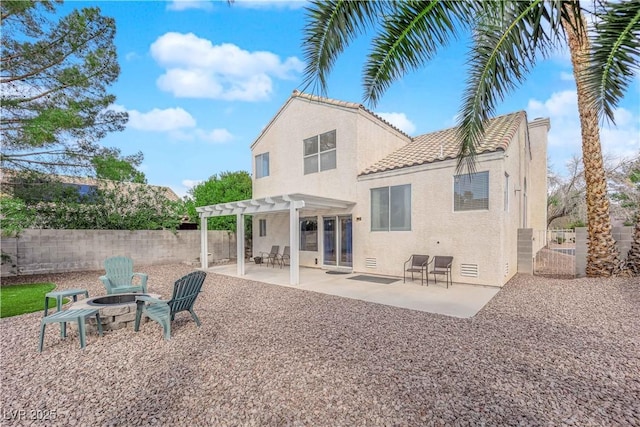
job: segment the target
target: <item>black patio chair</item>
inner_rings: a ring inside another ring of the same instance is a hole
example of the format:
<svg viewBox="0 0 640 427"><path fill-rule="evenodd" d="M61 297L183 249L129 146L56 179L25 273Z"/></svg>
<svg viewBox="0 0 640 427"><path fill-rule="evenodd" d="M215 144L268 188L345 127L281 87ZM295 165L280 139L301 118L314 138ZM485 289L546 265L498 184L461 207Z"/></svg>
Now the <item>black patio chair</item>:
<svg viewBox="0 0 640 427"><path fill-rule="evenodd" d="M432 270L428 272L434 275L434 280L437 284L437 275L445 275L446 282L448 288L450 283L452 284L451 274L453 257L451 256L434 256L429 264L433 264Z"/></svg>
<svg viewBox="0 0 640 427"><path fill-rule="evenodd" d="M424 278L426 274L429 256L427 255L418 255L414 254L404 263L403 282L404 284L406 281L406 273L409 272L411 273L411 280L414 281L414 273L421 273L421 284L424 285ZM428 285L428 274L427 276L427 287Z"/></svg>

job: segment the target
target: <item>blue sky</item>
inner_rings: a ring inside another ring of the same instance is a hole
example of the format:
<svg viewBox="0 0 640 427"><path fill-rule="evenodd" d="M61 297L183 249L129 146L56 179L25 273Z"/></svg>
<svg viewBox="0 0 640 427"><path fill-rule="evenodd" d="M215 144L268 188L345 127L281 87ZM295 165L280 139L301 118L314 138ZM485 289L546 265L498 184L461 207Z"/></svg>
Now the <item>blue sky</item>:
<svg viewBox="0 0 640 427"><path fill-rule="evenodd" d="M116 42L121 68L120 79L109 89L117 98L115 108L128 111L130 119L125 131L111 134L101 142L106 146L119 147L124 154L145 153L141 168L150 184L169 186L182 197L192 185L224 171L251 170L250 145L295 89L302 89L304 62L301 40L304 23L304 1L237 1L231 6L225 2L183 1L116 1L94 2L68 1L61 9L61 13L90 5L100 7L104 15L115 18L117 30ZM411 135L416 135L453 126L465 83L465 53L468 40L460 40L423 68L409 74L392 86L375 107L367 106ZM580 152L580 139L575 90L568 53L560 52L555 56L539 63L526 82L498 106L498 114L526 109L530 119L548 116L551 120L549 139L549 158L554 169L561 174L569 157ZM601 135L604 154L612 158L637 156L640 151L640 79L636 78L616 114L617 126L604 125ZM351 45L338 60L329 80L328 97L362 103L361 69L369 46L364 37Z"/></svg>

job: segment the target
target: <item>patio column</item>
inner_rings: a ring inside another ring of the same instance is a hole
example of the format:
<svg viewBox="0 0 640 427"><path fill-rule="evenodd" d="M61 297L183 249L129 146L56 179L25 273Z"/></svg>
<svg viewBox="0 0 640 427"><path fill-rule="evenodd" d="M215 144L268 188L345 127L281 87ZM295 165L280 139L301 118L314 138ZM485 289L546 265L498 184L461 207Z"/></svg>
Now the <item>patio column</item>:
<svg viewBox="0 0 640 427"><path fill-rule="evenodd" d="M299 285L299 231L300 230L299 223L299 202L291 202L290 205L290 258L290 285Z"/></svg>
<svg viewBox="0 0 640 427"><path fill-rule="evenodd" d="M201 268L206 270L208 267L208 242L207 217L200 213L200 217L201 225L200 223L201 237L201 248L200 252Z"/></svg>
<svg viewBox="0 0 640 427"><path fill-rule="evenodd" d="M236 214L237 220L236 234L237 250L237 273L240 277L245 275L245 268L244 251L245 241L244 216L241 212Z"/></svg>

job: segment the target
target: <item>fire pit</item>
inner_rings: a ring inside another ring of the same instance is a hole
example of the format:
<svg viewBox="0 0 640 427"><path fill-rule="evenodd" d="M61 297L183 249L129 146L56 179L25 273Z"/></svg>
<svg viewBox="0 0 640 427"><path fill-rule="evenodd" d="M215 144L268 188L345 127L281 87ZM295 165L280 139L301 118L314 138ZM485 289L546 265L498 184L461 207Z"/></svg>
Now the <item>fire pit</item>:
<svg viewBox="0 0 640 427"><path fill-rule="evenodd" d="M101 297L91 298L87 303L92 306L105 306L125 304L131 303L135 301L136 296L146 295L148 294L117 294Z"/></svg>
<svg viewBox="0 0 640 427"><path fill-rule="evenodd" d="M98 308L102 324L103 330L115 330L131 326L132 329L135 323L136 309L135 297L139 296L146 295L156 298L160 298L160 294L140 294L133 293L129 294L118 294L88 298L73 303L72 309L94 308ZM95 317L87 322L87 330L93 332L97 330ZM146 322L148 319L144 315L140 322Z"/></svg>

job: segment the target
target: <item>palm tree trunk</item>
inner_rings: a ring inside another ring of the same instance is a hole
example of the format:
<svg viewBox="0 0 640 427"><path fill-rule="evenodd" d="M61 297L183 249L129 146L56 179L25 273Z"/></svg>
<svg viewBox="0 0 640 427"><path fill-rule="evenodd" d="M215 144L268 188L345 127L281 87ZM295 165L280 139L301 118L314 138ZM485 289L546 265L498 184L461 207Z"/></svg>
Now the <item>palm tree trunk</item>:
<svg viewBox="0 0 640 427"><path fill-rule="evenodd" d="M640 213L635 225L634 236L631 247L628 253L625 265L624 274L634 277L640 277Z"/></svg>
<svg viewBox="0 0 640 427"><path fill-rule="evenodd" d="M610 216L610 208L599 133L599 123L596 110L589 107L589 94L582 77L589 64L590 43L587 34L583 16L576 26L564 20L563 25L565 30L570 51L577 91L577 99L582 137L582 154L586 187L588 246L586 274L591 277L606 277L615 274L619 271L618 251L612 236L612 228ZM581 26L581 31L575 27Z"/></svg>

